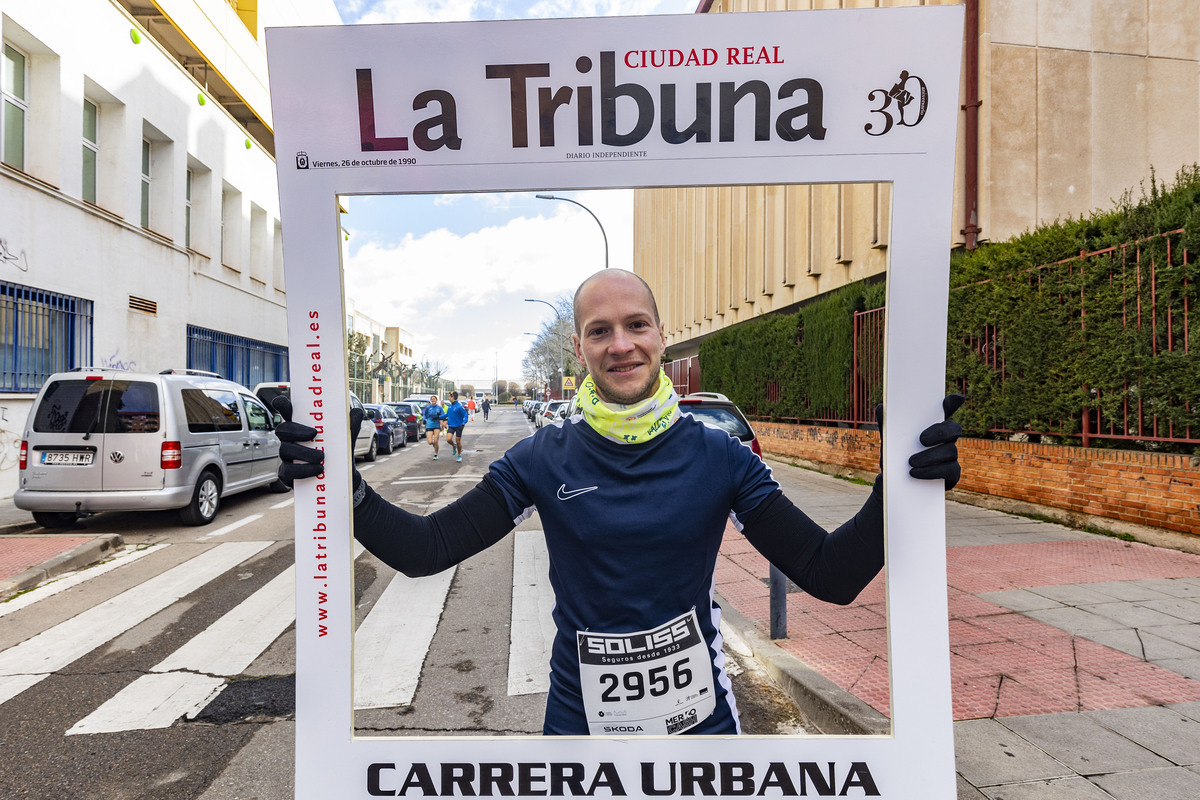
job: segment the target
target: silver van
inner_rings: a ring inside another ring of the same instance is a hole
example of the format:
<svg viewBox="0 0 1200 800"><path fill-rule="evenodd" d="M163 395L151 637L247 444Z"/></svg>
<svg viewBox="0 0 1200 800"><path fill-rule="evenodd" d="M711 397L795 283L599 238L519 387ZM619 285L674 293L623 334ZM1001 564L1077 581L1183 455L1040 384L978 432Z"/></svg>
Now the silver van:
<svg viewBox="0 0 1200 800"><path fill-rule="evenodd" d="M179 509L183 521L190 525L206 525L216 517L222 497L265 485L280 493L289 490L277 477L279 441L273 432L280 419L244 386L207 372L168 371L158 374L87 368L51 375L38 394L27 420L20 449L19 486L13 498L15 506L33 512L34 519L45 528L69 527L78 518L104 511Z"/></svg>

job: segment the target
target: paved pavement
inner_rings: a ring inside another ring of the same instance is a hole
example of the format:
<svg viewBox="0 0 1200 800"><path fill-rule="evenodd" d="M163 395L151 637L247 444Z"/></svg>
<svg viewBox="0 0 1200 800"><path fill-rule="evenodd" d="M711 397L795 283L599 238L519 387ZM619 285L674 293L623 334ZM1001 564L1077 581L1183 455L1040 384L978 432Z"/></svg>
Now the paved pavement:
<svg viewBox="0 0 1200 800"><path fill-rule="evenodd" d="M951 502L947 506L949 622L959 800L1191 800L1200 795L1200 555L1090 534L989 509ZM788 597L788 639L768 639L767 563L730 527L720 557L716 581L728 621L808 716L827 733L878 733L888 731L889 693L882 575L849 607L828 606L794 590ZM30 524L27 514L0 501L0 600L54 575L99 561L120 544L120 537L49 533ZM786 492L820 523L832 527L853 515L870 488L772 461Z"/></svg>

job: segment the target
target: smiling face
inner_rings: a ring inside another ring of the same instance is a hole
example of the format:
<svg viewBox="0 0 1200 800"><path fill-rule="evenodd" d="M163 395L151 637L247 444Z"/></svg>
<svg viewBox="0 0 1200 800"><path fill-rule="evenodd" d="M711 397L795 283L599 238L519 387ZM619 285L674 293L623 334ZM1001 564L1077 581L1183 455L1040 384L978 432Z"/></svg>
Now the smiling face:
<svg viewBox="0 0 1200 800"><path fill-rule="evenodd" d="M666 348L665 339L651 292L635 274L621 270L611 269L594 275L583 283L575 296L574 311L577 329L572 338L577 358L586 365L601 399L606 402L629 405L650 397L657 389L661 357Z"/></svg>

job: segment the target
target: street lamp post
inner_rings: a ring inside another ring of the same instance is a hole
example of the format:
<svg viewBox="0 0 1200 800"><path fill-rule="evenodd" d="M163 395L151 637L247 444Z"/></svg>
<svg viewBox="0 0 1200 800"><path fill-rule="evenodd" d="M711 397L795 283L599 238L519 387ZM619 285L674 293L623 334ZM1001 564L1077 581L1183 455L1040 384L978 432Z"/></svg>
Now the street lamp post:
<svg viewBox="0 0 1200 800"><path fill-rule="evenodd" d="M573 199L549 194L538 194L534 195L539 199L556 200L572 203L582 208L590 214L597 223L600 228L604 242L605 252L605 270L609 265L609 257L607 237L604 227L596 215L586 206Z"/></svg>
<svg viewBox="0 0 1200 800"><path fill-rule="evenodd" d="M561 333L556 328L556 336L559 340L560 358L560 363L559 367L560 375L560 395L563 395L563 384L565 376L565 364ZM534 299L525 299L525 302L533 302L545 304L550 307L556 315L559 327L562 325L562 317L557 307L547 301Z"/></svg>

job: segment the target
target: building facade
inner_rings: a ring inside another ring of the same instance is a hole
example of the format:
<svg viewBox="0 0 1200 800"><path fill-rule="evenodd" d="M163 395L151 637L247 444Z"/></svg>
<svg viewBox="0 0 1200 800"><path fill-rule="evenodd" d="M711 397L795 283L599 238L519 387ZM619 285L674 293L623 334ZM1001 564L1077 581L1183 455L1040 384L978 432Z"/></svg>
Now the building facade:
<svg viewBox="0 0 1200 800"><path fill-rule="evenodd" d="M1112 207L1128 190L1137 195L1155 170L1159 180L1170 180L1181 167L1200 161L1200 4L1192 0L965 0L966 27L953 219L949 221L947 246L971 248L984 241L1001 241L1044 223ZM692 357L707 334L763 314L789 311L821 293L886 272L891 196L887 184L806 186L742 186L688 189L646 189L635 192L635 270L649 282L659 298L671 360ZM702 0L697 13L838 9L951 4L963 0Z"/></svg>
<svg viewBox="0 0 1200 800"><path fill-rule="evenodd" d="M341 23L332 0L162 0L150 3L121 0L14 0L4 3L0 26L3 48L0 155L0 497L12 496L20 434L34 394L51 372L85 365L146 371L188 368L211 370L248 385L287 378L286 298L263 31L268 26Z"/></svg>

